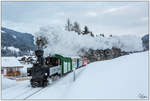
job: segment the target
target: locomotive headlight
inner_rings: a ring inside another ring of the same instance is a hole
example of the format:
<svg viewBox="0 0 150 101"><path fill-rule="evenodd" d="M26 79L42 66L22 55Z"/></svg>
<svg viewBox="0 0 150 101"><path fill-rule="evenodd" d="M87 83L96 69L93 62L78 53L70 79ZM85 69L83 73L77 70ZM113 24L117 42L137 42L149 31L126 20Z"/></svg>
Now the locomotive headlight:
<svg viewBox="0 0 150 101"><path fill-rule="evenodd" d="M45 77L46 76L49 74L45 73Z"/></svg>

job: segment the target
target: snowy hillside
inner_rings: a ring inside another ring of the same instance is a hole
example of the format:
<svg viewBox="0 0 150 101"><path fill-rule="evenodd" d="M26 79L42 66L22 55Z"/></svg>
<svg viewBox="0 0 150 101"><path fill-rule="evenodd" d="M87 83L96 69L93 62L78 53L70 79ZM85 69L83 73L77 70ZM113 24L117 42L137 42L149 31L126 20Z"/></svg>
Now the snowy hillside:
<svg viewBox="0 0 150 101"><path fill-rule="evenodd" d="M49 53L53 54L58 53L56 54L67 55L79 55L81 50L84 49L87 51L90 49L95 49L93 50L102 49L110 49L113 47L120 48L121 50L126 52L139 51L143 50L142 43L142 41L140 37L128 35L124 36L119 36L105 37L99 36L91 37L89 34L85 35L78 35L77 33L73 32L66 31L62 28L58 26L44 26L35 34L37 38L37 36L45 36L48 40L48 44L46 50L45 48L45 53L46 57Z"/></svg>
<svg viewBox="0 0 150 101"><path fill-rule="evenodd" d="M148 51L146 52L136 53L129 55L124 56L111 60L96 62L89 64L85 67L76 70L76 81L73 81L73 73L71 73L38 92L38 93L32 95L32 96L28 97L28 99L140 99L144 98L147 99L148 95ZM29 81L23 81L19 83L18 83L14 86L8 88L4 87L6 89L3 89L4 83L7 79L2 78L2 98L5 99L23 99L30 94L31 94L37 90L41 89L39 88L34 88L32 90L29 84ZM14 83L10 83L12 84L14 85Z"/></svg>
<svg viewBox="0 0 150 101"><path fill-rule="evenodd" d="M18 32L12 29L4 28L6 27L1 27L1 35L2 39L1 37L2 41L1 40L2 44L2 48L1 50L2 52L2 56L20 56L28 54L30 54L29 51L32 51L36 49L36 47L33 43L34 36L28 33L26 33Z"/></svg>

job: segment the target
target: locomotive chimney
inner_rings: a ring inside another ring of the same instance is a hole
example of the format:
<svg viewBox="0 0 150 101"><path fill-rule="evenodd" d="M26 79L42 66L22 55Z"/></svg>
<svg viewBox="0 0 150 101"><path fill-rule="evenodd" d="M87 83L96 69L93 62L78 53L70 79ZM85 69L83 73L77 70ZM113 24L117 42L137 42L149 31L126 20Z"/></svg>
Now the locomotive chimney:
<svg viewBox="0 0 150 101"><path fill-rule="evenodd" d="M40 36L38 37L36 37L36 44L38 48L35 52L35 54L37 57L37 63L41 65L44 65L44 60L43 56L44 52L43 49L48 43L47 39L48 40L46 37Z"/></svg>

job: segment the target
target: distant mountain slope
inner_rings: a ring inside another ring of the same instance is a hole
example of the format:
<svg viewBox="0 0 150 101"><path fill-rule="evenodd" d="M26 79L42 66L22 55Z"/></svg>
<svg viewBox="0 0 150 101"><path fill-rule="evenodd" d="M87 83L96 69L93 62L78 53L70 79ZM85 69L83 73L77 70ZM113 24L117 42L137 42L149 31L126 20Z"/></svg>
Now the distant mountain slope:
<svg viewBox="0 0 150 101"><path fill-rule="evenodd" d="M2 56L11 56L15 54L9 54L8 52L8 48L6 47L13 47L20 50L20 54L19 52L20 55L26 54L30 51L36 50L35 49L36 47L33 42L34 42L34 36L28 33L23 33L19 32L3 27L1 29L1 40L2 52Z"/></svg>
<svg viewBox="0 0 150 101"><path fill-rule="evenodd" d="M143 46L145 50L149 50L149 34L148 34L144 36L143 35L142 39L143 43Z"/></svg>

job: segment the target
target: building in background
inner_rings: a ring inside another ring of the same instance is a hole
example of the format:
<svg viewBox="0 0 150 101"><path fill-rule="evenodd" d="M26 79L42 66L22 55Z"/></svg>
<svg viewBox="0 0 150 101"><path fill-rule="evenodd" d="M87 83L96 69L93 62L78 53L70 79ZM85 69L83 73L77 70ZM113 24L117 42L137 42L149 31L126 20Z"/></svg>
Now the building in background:
<svg viewBox="0 0 150 101"><path fill-rule="evenodd" d="M2 69L1 69L4 76L9 77L16 77L21 76L21 69L25 67L16 59L18 58L12 57L2 57Z"/></svg>

